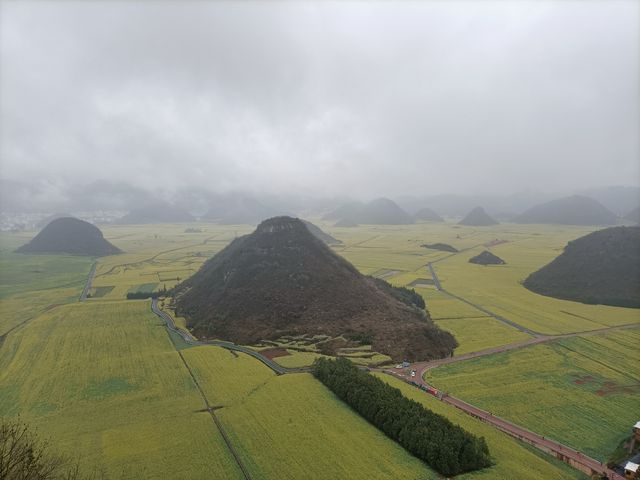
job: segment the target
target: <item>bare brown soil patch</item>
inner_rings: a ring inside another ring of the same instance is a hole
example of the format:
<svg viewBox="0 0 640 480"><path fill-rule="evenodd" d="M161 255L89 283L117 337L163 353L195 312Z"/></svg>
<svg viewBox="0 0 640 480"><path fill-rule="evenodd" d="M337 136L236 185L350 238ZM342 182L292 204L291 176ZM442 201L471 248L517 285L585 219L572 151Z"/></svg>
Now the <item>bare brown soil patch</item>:
<svg viewBox="0 0 640 480"><path fill-rule="evenodd" d="M291 355L286 349L280 348L272 348L260 351L260 354L272 360L273 359L279 357L281 357Z"/></svg>
<svg viewBox="0 0 640 480"><path fill-rule="evenodd" d="M622 385L617 384L613 382L608 381L603 383L601 388L594 393L599 396L606 396L616 394L631 394L635 393L640 392L640 384Z"/></svg>
<svg viewBox="0 0 640 480"><path fill-rule="evenodd" d="M596 380L593 376L589 375L584 375L582 376L578 376L574 381L574 383L578 385L582 385L590 383L594 383Z"/></svg>

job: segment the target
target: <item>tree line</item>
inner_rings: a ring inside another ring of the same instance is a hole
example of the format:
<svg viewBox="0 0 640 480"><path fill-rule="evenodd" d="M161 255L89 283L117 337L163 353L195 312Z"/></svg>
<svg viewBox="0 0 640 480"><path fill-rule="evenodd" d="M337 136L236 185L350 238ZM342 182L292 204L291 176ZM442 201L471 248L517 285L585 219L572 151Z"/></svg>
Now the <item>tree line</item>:
<svg viewBox="0 0 640 480"><path fill-rule="evenodd" d="M382 278L370 277L381 290L385 291L401 302L409 306L417 307L419 309L425 309L426 305L423 298L413 289L409 289L405 287L398 287L391 284Z"/></svg>
<svg viewBox="0 0 640 480"><path fill-rule="evenodd" d="M347 359L341 358L334 360L319 358L314 363L312 369L314 376L337 395L341 399L373 425L442 475L451 476L491 466L492 462L485 439L471 434L442 416L427 409L419 403L403 396L400 390L389 385L373 375L359 369Z"/></svg>

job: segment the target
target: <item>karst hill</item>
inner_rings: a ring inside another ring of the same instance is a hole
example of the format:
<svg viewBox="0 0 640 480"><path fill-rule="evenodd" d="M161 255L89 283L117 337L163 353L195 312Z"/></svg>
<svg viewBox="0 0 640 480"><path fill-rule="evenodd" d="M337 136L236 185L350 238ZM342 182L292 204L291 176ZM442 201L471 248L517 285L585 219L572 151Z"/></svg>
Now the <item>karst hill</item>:
<svg viewBox="0 0 640 480"><path fill-rule="evenodd" d="M502 265L506 263L504 260L492 253L485 249L484 251L477 255L469 259L469 263L477 264L482 265Z"/></svg>
<svg viewBox="0 0 640 480"><path fill-rule="evenodd" d="M71 217L55 219L45 226L31 241L17 249L17 253L62 253L93 256L103 256L120 253L122 251L105 239L100 229L88 222Z"/></svg>
<svg viewBox="0 0 640 480"><path fill-rule="evenodd" d="M330 235L316 225L306 220L302 220L304 224L305 224L307 228L314 236L322 241L328 245L341 245L343 242Z"/></svg>
<svg viewBox="0 0 640 480"><path fill-rule="evenodd" d="M392 200L385 198L377 198L365 204L357 203L346 204L332 212L326 214L323 218L327 220L333 220L346 221L357 224L384 225L404 225L414 223L413 217L405 211Z"/></svg>
<svg viewBox="0 0 640 480"><path fill-rule="evenodd" d="M578 195L568 197L560 198L535 206L514 218L513 223L532 224L546 224L579 225L589 226L594 225L614 225L617 221L617 216L597 201L589 197Z"/></svg>
<svg viewBox="0 0 640 480"><path fill-rule="evenodd" d="M496 225L500 222L498 222L486 213L483 207L479 206L469 212L459 223L460 225L471 226L487 226Z"/></svg>
<svg viewBox="0 0 640 480"><path fill-rule="evenodd" d="M568 243L563 253L547 265L530 275L524 282L524 286L536 293L557 298L590 303L629 307L640 307L640 227L613 227L591 233Z"/></svg>
<svg viewBox="0 0 640 480"><path fill-rule="evenodd" d="M373 350L387 354L396 359L431 359L450 355L456 345L455 339L447 332L440 330L425 313L400 301L378 287L373 279L363 276L348 262L336 254L323 242L312 235L302 221L291 217L275 217L262 222L253 233L237 239L203 265L196 274L175 288L175 300L178 314L186 317L190 328L200 337L224 339L250 345L265 339L275 339L285 335L327 335L331 337L361 333L371 338Z"/></svg>
<svg viewBox="0 0 640 480"><path fill-rule="evenodd" d="M444 219L433 210L429 208L423 208L419 210L414 214L414 218L416 221L431 222L444 222Z"/></svg>

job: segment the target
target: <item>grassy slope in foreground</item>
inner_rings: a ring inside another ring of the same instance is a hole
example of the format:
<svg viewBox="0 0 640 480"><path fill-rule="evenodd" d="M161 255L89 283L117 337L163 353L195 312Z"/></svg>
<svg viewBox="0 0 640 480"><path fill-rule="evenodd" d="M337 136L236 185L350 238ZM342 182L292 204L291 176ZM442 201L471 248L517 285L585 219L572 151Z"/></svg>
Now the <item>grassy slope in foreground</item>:
<svg viewBox="0 0 640 480"><path fill-rule="evenodd" d="M353 479L436 479L435 473L353 412L310 374L301 374L277 376L260 363L241 353L237 358L229 352L216 347L197 347L182 351L212 405L224 406L216 412L254 479L346 478Z"/></svg>
<svg viewBox="0 0 640 480"><path fill-rule="evenodd" d="M204 404L189 375L156 317L150 313L147 302L93 302L59 307L33 320L7 337L0 351L0 415L13 417L19 414L23 420L37 427L42 436L51 438L55 447L60 453L79 458L82 468L103 470L113 478L211 478L211 471L219 472L220 478L240 478L236 465L207 413L196 413Z"/></svg>
<svg viewBox="0 0 640 480"><path fill-rule="evenodd" d="M427 408L446 417L454 423L458 424L473 434L484 437L495 462L493 467L455 477L460 480L473 479L501 480L580 479L586 479L586 476L566 465L554 460L551 456L545 455L529 448L523 444L501 432L453 407L442 402L416 388L386 374L375 374L391 385L400 389L405 396L422 404Z"/></svg>
<svg viewBox="0 0 640 480"><path fill-rule="evenodd" d="M567 339L547 345L540 345L520 350L443 366L428 372L426 380L462 399L541 434L562 442L601 461L606 461L608 455L627 434L635 422L640 398L639 372L636 351L640 335L639 331L623 331L600 336ZM609 389L605 382L612 382Z"/></svg>

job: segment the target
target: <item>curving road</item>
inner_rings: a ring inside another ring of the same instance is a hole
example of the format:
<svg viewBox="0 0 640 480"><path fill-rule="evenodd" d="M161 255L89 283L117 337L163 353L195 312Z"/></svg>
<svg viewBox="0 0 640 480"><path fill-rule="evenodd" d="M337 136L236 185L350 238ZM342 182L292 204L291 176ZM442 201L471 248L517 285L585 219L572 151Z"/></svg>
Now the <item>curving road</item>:
<svg viewBox="0 0 640 480"><path fill-rule="evenodd" d="M552 455L575 468L590 475L595 474L601 475L610 480L626 480L600 462L552 439L547 438L501 418L450 395L440 393L437 398L491 425L509 435ZM384 372L415 386L431 387L424 379L424 375L427 370L443 365L494 354L569 337L599 334L607 331L634 328L639 328L640 324L629 324L588 331L552 336L537 336L526 341L488 349L463 355L426 362L413 363L410 368L416 370L416 377L407 377L402 373L402 369L370 369ZM157 299L152 299L151 305L152 311L164 321L167 329L176 333L187 343L193 345L212 345L248 354L260 361L279 375L283 374L309 372L310 368L285 368L250 348L224 341L201 341L194 338L187 332L176 327L172 317L158 307ZM214 422L219 423L202 392ZM236 458L247 479L248 475L239 458ZM227 440L231 453L235 451ZM218 425L223 436L225 431Z"/></svg>
<svg viewBox="0 0 640 480"><path fill-rule="evenodd" d="M253 357L260 361L279 375L291 373L298 373L309 372L310 368L306 367L296 368L287 368L282 366L270 359L262 355L258 352L247 347L230 342L217 340L203 341L195 339L192 335L177 327L174 322L172 317L158 307L158 303L157 299L152 299L151 306L152 311L165 322L166 328L179 335L186 343L196 346L209 345L221 347L230 350L244 353Z"/></svg>
<svg viewBox="0 0 640 480"><path fill-rule="evenodd" d="M578 451L551 439L547 438L492 414L446 393L440 392L433 395L445 403L449 404L513 437L525 442L545 452L550 454L573 467L589 475L601 475L610 480L625 480L624 478L600 462ZM408 377L394 370L384 370L384 372L416 387L433 387L423 380L422 376Z"/></svg>

